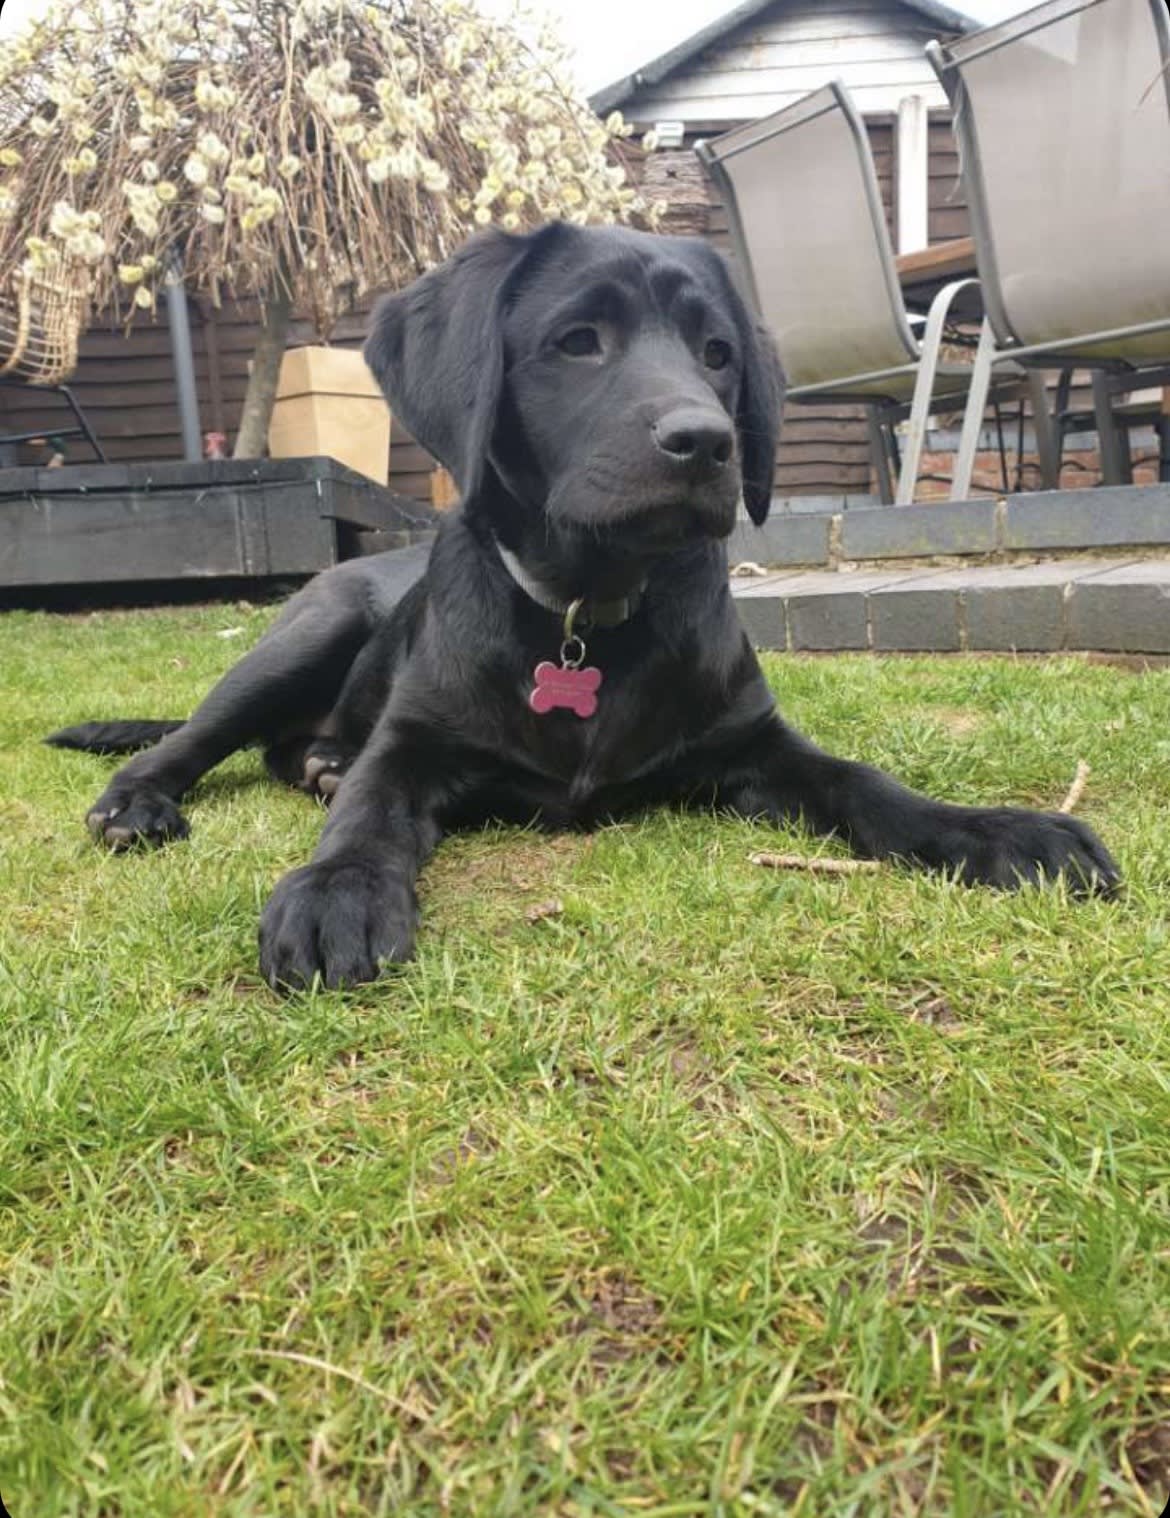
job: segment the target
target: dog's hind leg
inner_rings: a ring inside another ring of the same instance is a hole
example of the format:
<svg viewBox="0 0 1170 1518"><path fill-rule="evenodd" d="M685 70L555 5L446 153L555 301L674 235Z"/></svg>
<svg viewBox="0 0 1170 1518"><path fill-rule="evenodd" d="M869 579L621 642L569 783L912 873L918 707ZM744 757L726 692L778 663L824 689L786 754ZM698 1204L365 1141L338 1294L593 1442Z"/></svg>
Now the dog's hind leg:
<svg viewBox="0 0 1170 1518"><path fill-rule="evenodd" d="M313 735L297 734L269 744L264 751L265 764L275 778L320 800L330 801L355 756L353 751L328 734Z"/></svg>
<svg viewBox="0 0 1170 1518"><path fill-rule="evenodd" d="M176 803L201 776L236 750L260 742L272 742L295 725L308 727L330 711L344 684L348 670L371 632L370 611L355 584L336 580L325 586L323 577L291 601L284 614L254 648L220 680L191 717L156 746L135 756L116 773L86 819L93 836L118 850L140 842L161 843L187 834L188 827Z"/></svg>

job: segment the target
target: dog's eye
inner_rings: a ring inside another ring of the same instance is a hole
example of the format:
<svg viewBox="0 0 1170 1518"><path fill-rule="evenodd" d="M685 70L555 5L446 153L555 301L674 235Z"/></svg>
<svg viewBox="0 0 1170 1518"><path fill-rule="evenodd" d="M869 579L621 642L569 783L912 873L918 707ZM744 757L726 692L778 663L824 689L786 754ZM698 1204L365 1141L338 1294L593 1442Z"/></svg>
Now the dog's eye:
<svg viewBox="0 0 1170 1518"><path fill-rule="evenodd" d="M729 344L723 340L713 339L706 343L704 354L704 361L707 367L717 370L724 368L731 360L731 349Z"/></svg>
<svg viewBox="0 0 1170 1518"><path fill-rule="evenodd" d="M596 355L601 352L600 338L596 329L589 326L580 326L569 330L558 340L558 346L562 352L571 357L583 357Z"/></svg>

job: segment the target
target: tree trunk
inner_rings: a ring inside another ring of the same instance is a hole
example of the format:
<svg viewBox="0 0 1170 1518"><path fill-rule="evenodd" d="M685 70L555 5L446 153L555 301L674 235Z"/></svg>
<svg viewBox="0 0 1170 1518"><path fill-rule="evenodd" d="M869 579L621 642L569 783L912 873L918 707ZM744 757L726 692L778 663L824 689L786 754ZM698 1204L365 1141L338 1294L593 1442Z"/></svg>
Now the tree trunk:
<svg viewBox="0 0 1170 1518"><path fill-rule="evenodd" d="M242 409L240 425L233 453L234 458L262 457L265 449L292 309L292 294L280 277L276 275L265 301L263 322L253 355L251 370Z"/></svg>

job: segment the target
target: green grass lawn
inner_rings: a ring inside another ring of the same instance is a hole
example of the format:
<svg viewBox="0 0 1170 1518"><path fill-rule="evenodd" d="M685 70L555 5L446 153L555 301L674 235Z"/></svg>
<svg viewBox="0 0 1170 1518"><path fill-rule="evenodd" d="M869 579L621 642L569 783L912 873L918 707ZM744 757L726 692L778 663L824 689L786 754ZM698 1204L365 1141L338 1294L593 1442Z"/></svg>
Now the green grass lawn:
<svg viewBox="0 0 1170 1518"><path fill-rule="evenodd" d="M995 896L891 868L846 879L766 872L747 863L753 847L832 848L731 820L663 815L581 837L499 831L448 841L426 874L418 961L375 988L278 999L257 979L255 933L259 907L279 874L307 858L322 820L312 803L263 783L258 755L237 756L191 798L191 840L151 855L111 856L90 844L81 820L113 762L41 747L44 732L90 716L183 716L272 614L228 606L73 618L0 617L0 1491L14 1518L290 1515L871 1515L1158 1514L1170 1490L1170 673L1135 674L1076 661L769 659L768 670L788 716L819 741L952 799L1056 806L1083 756L1094 771L1079 813L1104 832L1129 880L1121 902L1072 904L1059 892Z"/></svg>

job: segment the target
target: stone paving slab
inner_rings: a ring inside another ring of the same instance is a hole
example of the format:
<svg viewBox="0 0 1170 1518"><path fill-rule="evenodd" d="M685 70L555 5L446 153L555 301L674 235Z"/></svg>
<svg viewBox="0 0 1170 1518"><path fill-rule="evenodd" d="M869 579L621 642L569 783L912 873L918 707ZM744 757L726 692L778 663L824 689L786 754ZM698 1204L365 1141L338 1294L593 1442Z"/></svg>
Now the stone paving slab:
<svg viewBox="0 0 1170 1518"><path fill-rule="evenodd" d="M1069 646L1121 652L1170 652L1170 565L1163 561L1142 561L1109 568L1100 574L1083 577L1072 586L1067 605Z"/></svg>
<svg viewBox="0 0 1170 1518"><path fill-rule="evenodd" d="M797 650L858 650L870 647L868 599L874 592L907 577L905 570L892 569L884 572L848 572L822 571L799 575L776 592L786 602L788 646Z"/></svg>
<svg viewBox="0 0 1170 1518"><path fill-rule="evenodd" d="M849 512L842 516L840 530L840 552L844 559L883 559L893 557L928 557L934 555L961 555L993 552L997 547L997 502L987 499L919 506L890 507Z"/></svg>
<svg viewBox="0 0 1170 1518"><path fill-rule="evenodd" d="M1070 588L1116 566L1116 562L1095 564L1084 559L1048 561L1039 564L989 567L973 577L970 571L963 572L966 583L962 586L967 649L987 651L1058 651L1066 647L1085 647L1080 643L1068 641L1067 605Z"/></svg>
<svg viewBox="0 0 1170 1518"><path fill-rule="evenodd" d="M731 563L748 560L767 566L822 564L830 561L830 537L836 517L832 512L805 514L789 510L769 517L759 528L746 519L738 521L727 545Z"/></svg>
<svg viewBox="0 0 1170 1518"><path fill-rule="evenodd" d="M964 571L925 571L878 588L868 596L868 605L872 648L879 651L958 651L962 648L961 599Z"/></svg>
<svg viewBox="0 0 1170 1518"><path fill-rule="evenodd" d="M767 566L836 567L842 563L1021 553L1049 554L1141 548L1154 555L1170 553L1170 483L1040 492L911 506L849 506L831 497L776 503L768 520L759 529L742 517L727 544L731 563L749 560Z"/></svg>
<svg viewBox="0 0 1170 1518"><path fill-rule="evenodd" d="M795 570L789 569L780 571L772 571L764 575L732 576L732 584L736 596L746 598L772 595L778 586L786 582L798 579L805 580L811 578L810 574Z"/></svg>
<svg viewBox="0 0 1170 1518"><path fill-rule="evenodd" d="M782 588L785 582L806 577L794 571L785 571L761 577L744 578L732 577L732 586L741 621L754 645L763 648L787 648L787 605Z"/></svg>
<svg viewBox="0 0 1170 1518"><path fill-rule="evenodd" d="M1120 486L1078 491L1042 492L1009 496L1002 523L1002 546L1006 549L1093 549L1170 543L1170 488L1165 485L1146 487Z"/></svg>
<svg viewBox="0 0 1170 1518"><path fill-rule="evenodd" d="M945 570L827 571L792 572L751 580L732 579L732 591L749 636L762 648L804 650L956 651L971 650L1027 651L1096 650L1105 652L1170 653L1170 557L1123 562L1083 558L1026 565L1002 565Z"/></svg>

